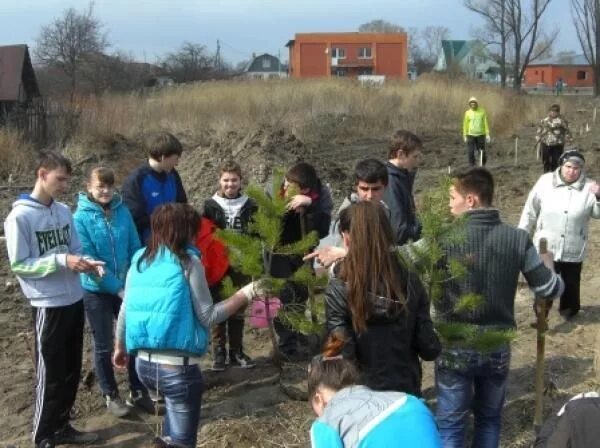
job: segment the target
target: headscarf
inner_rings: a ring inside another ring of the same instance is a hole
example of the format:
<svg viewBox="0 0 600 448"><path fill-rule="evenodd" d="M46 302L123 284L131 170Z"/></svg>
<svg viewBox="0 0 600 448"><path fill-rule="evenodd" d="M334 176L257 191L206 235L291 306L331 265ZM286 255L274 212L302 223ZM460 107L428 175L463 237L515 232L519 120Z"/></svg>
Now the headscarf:
<svg viewBox="0 0 600 448"><path fill-rule="evenodd" d="M574 149L565 151L560 157L559 160L559 165L562 166L566 163L569 162L582 168L585 164L585 159L582 153Z"/></svg>

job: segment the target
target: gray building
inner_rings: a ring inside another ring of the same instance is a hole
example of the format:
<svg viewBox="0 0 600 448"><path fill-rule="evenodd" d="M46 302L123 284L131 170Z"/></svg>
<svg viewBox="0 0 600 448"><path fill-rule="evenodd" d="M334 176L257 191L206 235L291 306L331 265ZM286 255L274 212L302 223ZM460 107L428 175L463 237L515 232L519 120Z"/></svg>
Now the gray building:
<svg viewBox="0 0 600 448"><path fill-rule="evenodd" d="M253 55L253 58L244 71L243 76L248 79L279 79L288 77L288 66L284 64L276 57L266 53L258 56Z"/></svg>

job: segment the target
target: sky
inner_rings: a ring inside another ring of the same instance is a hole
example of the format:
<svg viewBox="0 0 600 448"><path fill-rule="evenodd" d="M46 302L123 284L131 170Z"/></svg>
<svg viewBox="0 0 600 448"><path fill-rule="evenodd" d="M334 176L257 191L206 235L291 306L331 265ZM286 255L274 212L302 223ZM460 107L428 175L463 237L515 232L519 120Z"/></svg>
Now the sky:
<svg viewBox="0 0 600 448"><path fill-rule="evenodd" d="M94 4L95 16L104 24L112 50L120 50L133 55L139 61L154 62L161 56L178 48L185 41L204 45L213 53L219 40L223 57L227 62L235 63L249 59L253 53L280 54L283 60L287 59L286 43L298 32L356 31L360 24L379 18L409 28L421 28L429 25L444 26L450 29L452 39L470 39L474 29L481 24L480 19L464 7L461 0L97 0ZM50 23L70 7L80 10L87 9L88 0L0 0L0 45L24 43L33 48L41 26ZM559 28L560 32L554 51L580 50L571 18L568 0L552 0L544 20L548 29Z"/></svg>

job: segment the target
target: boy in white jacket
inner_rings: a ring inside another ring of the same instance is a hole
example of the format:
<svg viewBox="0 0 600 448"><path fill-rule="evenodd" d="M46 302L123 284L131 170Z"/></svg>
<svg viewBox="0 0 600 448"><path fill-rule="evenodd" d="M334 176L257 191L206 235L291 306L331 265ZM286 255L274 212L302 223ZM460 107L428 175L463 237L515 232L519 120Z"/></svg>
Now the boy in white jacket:
<svg viewBox="0 0 600 448"><path fill-rule="evenodd" d="M36 397L33 422L33 440L36 448L52 448L57 444L90 443L98 439L95 434L78 432L69 423L70 412L75 400L81 369L84 318L81 287L78 274L84 272L102 276L102 262L83 258L80 254L80 244L69 207L53 199L67 191L72 169L69 160L53 152L47 152L42 155L36 170L37 179L32 194L24 194L19 197L5 221L4 226L11 269L17 276L23 293L29 300L32 306L36 354Z"/></svg>

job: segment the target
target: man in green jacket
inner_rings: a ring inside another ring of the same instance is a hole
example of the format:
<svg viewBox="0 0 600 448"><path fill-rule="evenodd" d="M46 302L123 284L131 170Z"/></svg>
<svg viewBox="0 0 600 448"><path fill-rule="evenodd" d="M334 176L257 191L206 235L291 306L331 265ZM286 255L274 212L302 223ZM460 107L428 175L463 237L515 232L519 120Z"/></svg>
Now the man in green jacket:
<svg viewBox="0 0 600 448"><path fill-rule="evenodd" d="M478 100L474 97L469 98L469 109L465 112L463 122L463 139L467 146L468 161L471 166L475 166L475 151L481 151L481 164L485 166L487 158L485 151L486 143L490 143L490 138L489 129L486 111L478 105Z"/></svg>

